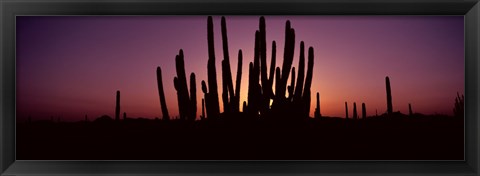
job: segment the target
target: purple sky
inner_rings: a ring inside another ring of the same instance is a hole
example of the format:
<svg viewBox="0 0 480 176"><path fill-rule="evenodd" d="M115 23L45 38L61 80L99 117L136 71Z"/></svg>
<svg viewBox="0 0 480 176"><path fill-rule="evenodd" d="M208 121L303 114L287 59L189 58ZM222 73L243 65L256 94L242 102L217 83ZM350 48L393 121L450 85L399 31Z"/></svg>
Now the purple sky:
<svg viewBox="0 0 480 176"><path fill-rule="evenodd" d="M47 119L60 116L65 120L81 120L87 113L90 119L105 114L114 116L116 90L121 90L121 111L132 117L161 117L155 71L157 66L162 67L164 88L170 116L178 115L176 92L173 86L175 71L175 57L180 49L184 50L186 75L195 72L197 81L198 116L201 112L201 100L203 96L199 88L201 80L206 80L207 67L207 16L201 16L33 16L18 16L17 22L17 117L22 118L30 115L35 119ZM374 115L377 109L379 114L386 112L385 76L390 76L394 111L408 112L408 103L412 104L412 111L427 114L439 113L451 115L456 93L464 94L464 21L463 16L266 16L267 38L267 62L269 67L272 39L277 42L277 67L283 63L284 30L286 20L290 20L296 33L294 67L298 67L299 41L314 48L315 60L312 88L312 101L311 116L313 116L315 92L320 92L322 116L344 116L344 101L348 102L351 110L353 102L366 103L367 115ZM243 51L243 65L241 101L246 101L248 82L248 63L253 61L254 34L259 22L259 16L226 16L232 77L236 75L238 49ZM217 73L217 79L221 96L221 61L223 57L219 16L215 16L214 20Z"/></svg>

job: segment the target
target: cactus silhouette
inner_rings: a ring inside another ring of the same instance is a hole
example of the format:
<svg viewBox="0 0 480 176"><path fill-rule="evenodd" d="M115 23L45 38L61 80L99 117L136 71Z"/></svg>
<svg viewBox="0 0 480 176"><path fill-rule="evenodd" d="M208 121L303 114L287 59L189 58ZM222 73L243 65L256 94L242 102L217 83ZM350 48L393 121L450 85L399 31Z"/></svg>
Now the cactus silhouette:
<svg viewBox="0 0 480 176"><path fill-rule="evenodd" d="M293 117L309 117L311 100L311 88L313 75L314 55L313 48L309 46L308 53L308 64L305 74L305 45L303 41L300 44L300 56L298 68L298 81L296 78L296 68L292 66L294 53L295 37L295 31L291 26L290 20L285 23L285 31L284 59L281 67L276 67L276 42L272 40L272 51L270 68L267 67L266 31L265 18L260 16L259 25L259 29L255 31L255 35L253 61L249 63L248 82L248 91L247 100L249 103L244 102L243 107L243 111L250 117L267 116L270 112L274 112L272 118L288 112ZM238 62L235 88L234 90L229 55L227 29L225 17L221 17L221 27L223 54L224 58L221 63L222 91L222 100L224 113L238 113L240 109L240 93L243 57L241 49L238 53ZM213 18L209 16L207 22L208 61L207 66L207 74L208 80L202 80L202 91L204 95L202 103L202 118L217 119L220 115L215 64L215 57L213 23ZM189 119L190 116L196 116L196 103L193 91L195 88L194 74L192 73L191 79L190 98L186 82L183 51L181 49L176 58L176 63L177 75L174 79L174 85L177 92L180 119ZM159 95L161 84L161 73L160 71L157 81L159 85ZM275 92L273 92L273 81L275 78ZM273 100L271 110L270 108L271 98ZM291 81L287 87L287 79ZM288 97L285 96L288 90Z"/></svg>
<svg viewBox="0 0 480 176"><path fill-rule="evenodd" d="M123 120L125 121L127 117L126 112L124 112L123 115Z"/></svg>
<svg viewBox="0 0 480 176"><path fill-rule="evenodd" d="M295 84L295 78L296 74L295 71L295 67L292 68L291 77L291 82L289 86L287 88L289 94L287 100L287 102L291 102L293 98L294 89L295 87L294 88Z"/></svg>
<svg viewBox="0 0 480 176"><path fill-rule="evenodd" d="M208 83L208 89L209 91L206 97L207 117L211 119L217 119L219 115L220 112L219 107L219 103L217 85L216 71L215 60L214 39L213 24L213 20L211 16L209 16L207 22L207 34L208 50L208 54L209 56L207 65ZM203 92L206 93L206 91Z"/></svg>
<svg viewBox="0 0 480 176"><path fill-rule="evenodd" d="M314 56L314 52L312 47L309 47L308 54L307 75L306 73L305 83L302 100L304 101L304 117L308 117L309 115L310 109L311 93L311 89L310 91L313 75Z"/></svg>
<svg viewBox="0 0 480 176"><path fill-rule="evenodd" d="M248 109L246 101L244 101L243 104L242 109L243 107L243 112L247 112L248 114L247 110L248 112Z"/></svg>
<svg viewBox="0 0 480 176"><path fill-rule="evenodd" d="M259 38L261 33L257 30L255 33L254 55L254 63L250 62L249 67L249 79L248 92L248 96L247 98L249 103L248 104L247 108L249 116L254 117L258 116L258 112L262 107L262 99L261 94L262 96L261 89L259 83L260 64L259 61L259 52L260 48L259 47L260 43Z"/></svg>
<svg viewBox="0 0 480 176"><path fill-rule="evenodd" d="M196 87L196 81L195 74L193 73L191 73L190 78L190 98L189 103L190 107L189 112L190 112L189 119L191 121L195 121L196 119L197 106Z"/></svg>
<svg viewBox="0 0 480 176"><path fill-rule="evenodd" d="M176 69L177 75L174 79L174 86L177 91L177 95L179 110L180 120L189 120L194 121L196 118L196 91L195 74L191 72L190 81L190 90L191 96L189 96L186 77L185 73L184 58L183 50L179 50L179 55L176 56Z"/></svg>
<svg viewBox="0 0 480 176"><path fill-rule="evenodd" d="M257 113L258 115L259 108L258 103L259 103L258 99L260 94L259 93L258 76L257 72L254 71L254 63L250 62L249 67L249 78L248 93L248 97L247 97L249 104L248 102L247 109L247 113L252 117L256 116ZM256 77L257 79L254 78Z"/></svg>
<svg viewBox="0 0 480 176"><path fill-rule="evenodd" d="M366 107L365 103L362 103L362 119L366 119Z"/></svg>
<svg viewBox="0 0 480 176"><path fill-rule="evenodd" d="M273 83L273 81L275 77L276 59L276 42L274 41L272 41L272 49L270 71L268 81L268 86L269 88L267 93L263 93L269 96L269 99L273 99L274 98L274 94L272 89Z"/></svg>
<svg viewBox="0 0 480 176"><path fill-rule="evenodd" d="M179 115L181 120L186 120L189 113L188 114L189 110L190 107L188 106L189 96L187 88L187 84L185 72L183 50L180 50L178 56L177 54L175 59L176 63L176 71L177 75L174 79L174 84L176 91L177 89L177 94L179 110Z"/></svg>
<svg viewBox="0 0 480 176"><path fill-rule="evenodd" d="M348 113L348 105L346 101L345 104L345 116L347 120L349 118Z"/></svg>
<svg viewBox="0 0 480 176"><path fill-rule="evenodd" d="M301 41L300 46L300 55L298 67L298 75L297 82L295 88L295 95L293 99L295 107L296 106L298 106L299 102L301 102L303 90L305 66L304 44L304 43L305 42Z"/></svg>
<svg viewBox="0 0 480 176"><path fill-rule="evenodd" d="M116 95L116 101L115 116L115 120L118 121L119 121L120 111L120 92L121 91L117 90Z"/></svg>
<svg viewBox="0 0 480 176"><path fill-rule="evenodd" d="M266 31L265 18L262 16L259 21L259 32L258 45L259 49L258 52L260 58L261 72L260 74L261 78L261 88L262 88L261 92L262 96L258 99L262 102L261 103L260 111L262 115L266 114L269 109L271 94L272 96L272 86L268 77L267 72L267 65L266 61L267 57L266 42Z"/></svg>
<svg viewBox="0 0 480 176"><path fill-rule="evenodd" d="M314 117L318 119L319 118L321 118L320 107L320 99L319 92L317 92L316 97L316 108L314 113Z"/></svg>
<svg viewBox="0 0 480 176"><path fill-rule="evenodd" d="M239 50L238 55L237 76L236 74L236 78L235 93L235 94L232 106L233 107L233 111L237 113L239 112L240 98L241 76L242 78L242 63L243 57L242 50Z"/></svg>
<svg viewBox="0 0 480 176"><path fill-rule="evenodd" d="M356 103L354 101L353 106L353 117L351 118L356 119L358 118L357 113Z"/></svg>
<svg viewBox="0 0 480 176"><path fill-rule="evenodd" d="M166 104L164 92L163 85L162 74L160 66L159 68L158 66L156 71L157 77L157 82L159 94L161 108L163 117L161 118L164 120L168 120L170 119L167 106Z"/></svg>
<svg viewBox="0 0 480 176"><path fill-rule="evenodd" d="M232 76L231 71L229 58L228 43L226 24L225 17L221 17L221 29L222 37L223 49L224 59L222 62L222 83L223 91L222 96L224 108L224 112L231 112L234 108L235 103L232 103L236 100L235 96L233 86Z"/></svg>
<svg viewBox="0 0 480 176"><path fill-rule="evenodd" d="M295 36L295 32L293 28L291 28L290 20L286 22L285 31L285 38L284 53L284 57L281 71L277 66L276 72L275 93L275 98L273 103L272 108L277 107L279 107L276 109L280 110L284 108L286 101L286 97L285 96L287 81L290 74L291 69L293 60L294 50Z"/></svg>
<svg viewBox="0 0 480 176"><path fill-rule="evenodd" d="M392 98L391 93L390 80L388 76L385 79L386 87L387 103L387 111L388 115L392 115L393 111Z"/></svg>
<svg viewBox="0 0 480 176"><path fill-rule="evenodd" d="M206 100L202 99L202 115L200 117L201 120L204 120L205 118L205 101Z"/></svg>
<svg viewBox="0 0 480 176"><path fill-rule="evenodd" d="M225 60L224 60L220 63L222 63L222 96L223 108L225 113L229 113L230 112L229 101L228 94L227 77L226 75L227 71L227 66Z"/></svg>
<svg viewBox="0 0 480 176"><path fill-rule="evenodd" d="M410 102L409 105L409 116L413 116L412 108Z"/></svg>
<svg viewBox="0 0 480 176"><path fill-rule="evenodd" d="M211 107L210 108L211 104L212 103L208 103L211 101L210 98L210 94L208 93L207 86L205 82L205 81L202 80L201 84L202 88L202 92L204 93L205 107L207 116L206 117L206 118L211 119L215 119L215 117L211 116L208 115L213 113L211 112L213 111Z"/></svg>

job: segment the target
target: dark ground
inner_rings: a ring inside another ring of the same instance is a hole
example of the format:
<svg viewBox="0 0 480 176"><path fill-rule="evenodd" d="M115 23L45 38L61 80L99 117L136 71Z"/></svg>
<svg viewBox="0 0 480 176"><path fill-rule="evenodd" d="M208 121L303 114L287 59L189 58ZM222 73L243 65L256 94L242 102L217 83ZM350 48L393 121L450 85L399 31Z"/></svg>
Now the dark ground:
<svg viewBox="0 0 480 176"><path fill-rule="evenodd" d="M463 119L459 118L439 116L406 117L381 117L355 120L349 119L331 118L313 119L296 123L260 120L252 121L198 121L189 124L178 121L163 122L158 120L134 119L117 122L112 121L100 122L55 123L48 121L41 121L17 124L17 160L24 160L464 160L464 128Z"/></svg>

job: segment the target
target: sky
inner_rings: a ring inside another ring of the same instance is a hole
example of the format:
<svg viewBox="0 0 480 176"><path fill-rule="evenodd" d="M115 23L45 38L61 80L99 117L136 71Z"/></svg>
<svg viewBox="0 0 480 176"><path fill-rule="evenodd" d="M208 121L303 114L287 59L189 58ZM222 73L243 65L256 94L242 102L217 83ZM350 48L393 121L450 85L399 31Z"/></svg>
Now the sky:
<svg viewBox="0 0 480 176"><path fill-rule="evenodd" d="M115 94L118 89L121 93L121 112L126 112L128 117L140 117L149 118L162 117L155 72L158 65L162 68L163 82L167 106L171 117L178 116L177 96L173 84L173 79L176 75L175 58L181 48L184 52L186 76L196 73L197 95L197 117L201 112L201 101L203 97L200 86L202 80L207 80L207 16L16 16L16 74L17 84L16 101L17 119L24 119L29 116L33 119L40 120L60 117L64 121L83 120L86 114L91 119L105 114L114 117L115 109ZM300 41L305 41L305 48L314 47L314 67L312 85L311 117L315 108L315 93L320 92L321 115L327 116L345 117L344 103L348 102L350 112L355 101L358 107L365 102L368 116L386 112L385 76L389 76L392 90L393 110L408 113L409 102L414 113L452 115L457 92L464 94L464 16L266 16L267 63L270 68L271 47L273 39L277 45L277 67L281 67L283 60L285 22L289 19L296 35L293 67L298 67ZM237 70L237 55L240 48L243 53L243 67L241 87L241 102L246 101L248 84L248 63L253 62L254 36L259 27L259 16L226 16L228 40L232 77L235 81ZM214 16L214 37L219 100L222 112L221 63L223 57L220 24L221 16Z"/></svg>

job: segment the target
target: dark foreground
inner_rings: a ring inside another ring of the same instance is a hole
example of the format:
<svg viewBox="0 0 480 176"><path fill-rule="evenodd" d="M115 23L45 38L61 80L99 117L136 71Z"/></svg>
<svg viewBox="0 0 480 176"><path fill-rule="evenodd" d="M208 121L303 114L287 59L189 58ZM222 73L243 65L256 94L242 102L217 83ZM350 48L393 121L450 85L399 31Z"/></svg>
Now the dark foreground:
<svg viewBox="0 0 480 176"><path fill-rule="evenodd" d="M70 123L34 122L17 124L17 160L24 160L464 160L464 128L463 119L450 117L421 116L423 117L395 117L387 118L383 117L356 120L335 118L314 119L294 123L290 122L254 121L237 121L233 122L223 121L198 121L188 124L177 121L164 122L157 120L138 119L116 122L84 122Z"/></svg>

